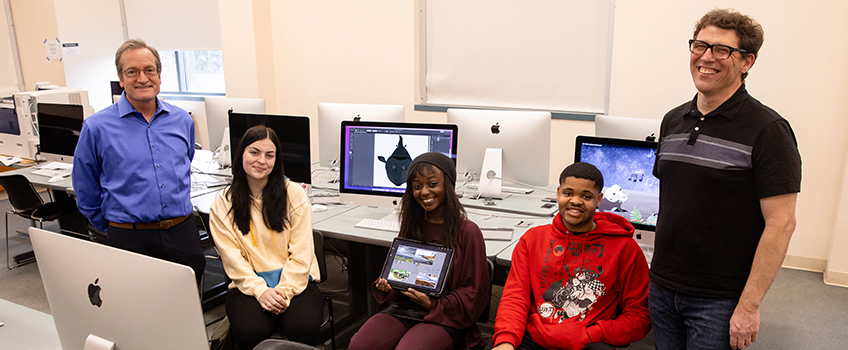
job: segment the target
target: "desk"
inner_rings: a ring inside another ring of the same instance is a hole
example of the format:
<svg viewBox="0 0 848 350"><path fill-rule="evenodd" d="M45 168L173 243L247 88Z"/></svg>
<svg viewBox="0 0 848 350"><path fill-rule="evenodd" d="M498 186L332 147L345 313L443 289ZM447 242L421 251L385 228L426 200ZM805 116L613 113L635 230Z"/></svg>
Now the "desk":
<svg viewBox="0 0 848 350"><path fill-rule="evenodd" d="M535 189L531 194L508 194L505 199L500 200L496 199L492 201L494 205L488 205L484 204L483 199L474 199L472 194L468 193L472 191L465 191L466 195L459 199L461 203L465 208L481 209L499 212L510 213L543 217L554 217L558 211L556 203L547 208L541 207L549 202L542 201L542 199L556 194L556 185L547 185L544 190Z"/></svg>
<svg viewBox="0 0 848 350"><path fill-rule="evenodd" d="M0 300L0 321L5 323L4 327L0 327L0 344L2 344L4 349L62 349L56 327L52 316L32 309L9 302L5 300Z"/></svg>

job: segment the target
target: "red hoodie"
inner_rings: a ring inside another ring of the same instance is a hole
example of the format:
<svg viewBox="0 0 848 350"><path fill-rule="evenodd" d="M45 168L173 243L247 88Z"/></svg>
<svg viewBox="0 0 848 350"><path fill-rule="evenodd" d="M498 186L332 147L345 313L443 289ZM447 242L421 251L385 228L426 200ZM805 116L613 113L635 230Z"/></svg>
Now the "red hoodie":
<svg viewBox="0 0 848 350"><path fill-rule="evenodd" d="M495 344L509 343L517 347L526 331L534 341L548 349L581 349L589 343L601 342L622 346L641 339L649 332L650 326L647 296L649 288L648 266L642 250L632 238L634 231L632 225L622 217L611 213L596 212L593 219L597 226L595 230L576 236L567 230L558 213L551 224L533 228L521 237L513 251L511 268L499 303L493 340Z"/></svg>

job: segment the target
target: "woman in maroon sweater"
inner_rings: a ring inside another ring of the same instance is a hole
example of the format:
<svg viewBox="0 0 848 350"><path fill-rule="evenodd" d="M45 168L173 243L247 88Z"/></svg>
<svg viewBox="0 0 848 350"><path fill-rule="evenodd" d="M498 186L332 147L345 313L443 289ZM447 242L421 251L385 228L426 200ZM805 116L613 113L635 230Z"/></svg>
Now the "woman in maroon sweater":
<svg viewBox="0 0 848 350"><path fill-rule="evenodd" d="M402 200L400 212L401 222L400 237L448 246L454 249L454 259L444 293L438 298L432 298L411 288L407 290L393 290L384 279L378 279L371 287L377 302L392 302L389 308L369 319L352 338L348 350L369 349L453 349L459 346L469 349L482 349L483 347L476 321L483 312L489 301L490 283L484 241L479 226L468 220L455 192L456 171L453 160L440 153L430 152L416 157L408 167L407 188Z"/></svg>

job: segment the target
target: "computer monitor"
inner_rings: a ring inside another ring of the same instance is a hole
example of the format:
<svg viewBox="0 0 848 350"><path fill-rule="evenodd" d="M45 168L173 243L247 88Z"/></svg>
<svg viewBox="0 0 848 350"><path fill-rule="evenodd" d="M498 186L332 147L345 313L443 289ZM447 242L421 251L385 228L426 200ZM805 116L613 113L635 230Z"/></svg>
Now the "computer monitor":
<svg viewBox="0 0 848 350"><path fill-rule="evenodd" d="M575 150L575 162L579 161L595 165L602 172L604 179L603 198L598 210L617 214L629 220L636 229L655 232L659 207L659 180L653 176L653 170L658 144L654 142L585 136L577 136Z"/></svg>
<svg viewBox="0 0 848 350"><path fill-rule="evenodd" d="M327 167L338 166L340 145L339 144L339 134L342 121L353 121L357 120L366 121L404 122L404 107L399 105L357 104L328 103L318 103L319 150L319 165Z"/></svg>
<svg viewBox="0 0 848 350"><path fill-rule="evenodd" d="M76 145L79 139L84 117L84 109L81 105L41 103L37 103L37 108L40 154L45 160L56 161L67 163L73 163L73 157Z"/></svg>
<svg viewBox="0 0 848 350"><path fill-rule="evenodd" d="M277 155L277 161L283 161L285 176L296 183L311 184L310 130L309 125L309 118L305 116L288 116L282 115L238 113L232 112L229 116L229 124L230 142L232 146L231 161L235 158L236 149L243 134L250 128L257 125L264 125L274 130L280 140L282 153Z"/></svg>
<svg viewBox="0 0 848 350"><path fill-rule="evenodd" d="M19 131L18 135L7 133L0 133L0 154L28 159L35 159L39 142L37 107L38 103L47 103L79 105L83 107L83 118L93 114L93 110L89 104L87 91L75 88L58 88L49 90L13 93L15 112L17 116Z"/></svg>
<svg viewBox="0 0 848 350"><path fill-rule="evenodd" d="M14 105L10 104L2 104L0 107L0 133L10 135L20 135L21 132L19 124L18 117L15 111Z"/></svg>
<svg viewBox="0 0 848 350"><path fill-rule="evenodd" d="M204 321L194 273L189 267L45 230L30 227L29 232L54 323L64 350L80 350L85 348L87 338L91 335L112 343L120 350L149 349L208 349ZM102 346L93 346L85 349L109 349Z"/></svg>
<svg viewBox="0 0 848 350"><path fill-rule="evenodd" d="M112 100L112 103L117 103L120 99L124 91L123 87L121 86L119 81L110 81L110 88Z"/></svg>
<svg viewBox="0 0 848 350"><path fill-rule="evenodd" d="M467 173L479 176L481 184L478 190L485 197L501 197L501 192L499 178L516 181L520 187L522 183L535 186L545 186L549 184L551 129L551 116L550 112L490 110L454 109L447 110L447 123L456 124L464 136L460 142L456 168L460 174ZM487 149L499 149L502 154L500 163L488 161L484 164L484 159ZM502 173L496 169L500 166ZM485 165L487 171L482 171Z"/></svg>
<svg viewBox="0 0 848 350"><path fill-rule="evenodd" d="M600 137L615 138L645 141L657 141L657 137L659 136L661 119L653 119L600 115L595 116L595 136Z"/></svg>
<svg viewBox="0 0 848 350"><path fill-rule="evenodd" d="M229 124L229 110L238 113L255 113L262 114L266 112L265 102L264 99L254 98L238 98L216 97L205 97L204 99L208 138L209 142L208 149L214 151L221 145L223 138L224 130ZM237 147L237 144L231 144L231 147Z"/></svg>
<svg viewBox="0 0 848 350"><path fill-rule="evenodd" d="M406 189L406 171L411 160L425 152L440 152L455 160L457 158L457 125L440 124L342 121L341 126L341 135L340 142L344 156L340 162L340 202L348 204L395 208Z"/></svg>

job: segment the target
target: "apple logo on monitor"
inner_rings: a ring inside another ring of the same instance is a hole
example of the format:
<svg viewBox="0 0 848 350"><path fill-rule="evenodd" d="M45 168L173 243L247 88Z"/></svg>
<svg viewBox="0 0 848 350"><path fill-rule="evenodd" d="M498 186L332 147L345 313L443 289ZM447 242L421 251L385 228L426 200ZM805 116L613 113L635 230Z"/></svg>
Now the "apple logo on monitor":
<svg viewBox="0 0 848 350"><path fill-rule="evenodd" d="M491 126L491 130L492 134L499 134L500 130L499 130L500 128L499 123L497 123Z"/></svg>
<svg viewBox="0 0 848 350"><path fill-rule="evenodd" d="M102 300L100 296L101 287L97 285L99 278L92 283L88 285L88 293L89 299L92 305L99 307L102 305Z"/></svg>

